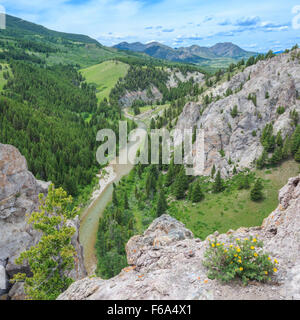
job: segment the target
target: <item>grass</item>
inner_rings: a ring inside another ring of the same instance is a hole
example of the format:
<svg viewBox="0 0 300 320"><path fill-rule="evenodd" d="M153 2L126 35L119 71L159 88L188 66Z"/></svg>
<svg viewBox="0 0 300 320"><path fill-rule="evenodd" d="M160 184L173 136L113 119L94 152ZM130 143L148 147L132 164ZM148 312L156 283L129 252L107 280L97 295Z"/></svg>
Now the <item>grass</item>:
<svg viewBox="0 0 300 320"><path fill-rule="evenodd" d="M250 200L250 190L235 190L218 194L205 194L205 199L201 202L197 204L193 204L188 201L176 201L170 205L170 213L186 224L187 228L192 230L197 237L204 238L216 230L221 233L225 233L231 229L235 230L241 227L245 227L260 226L265 218L278 207L278 192L287 182L289 178L299 174L299 164L292 160L288 160L279 167L271 170L259 171L255 171L256 176L264 179L264 193L265 199L260 202L254 202Z"/></svg>
<svg viewBox="0 0 300 320"><path fill-rule="evenodd" d="M88 68L80 70L81 72L86 79L88 83L95 83L97 90L97 97L99 101L103 100L104 98L108 98L111 90L116 84L120 77L124 77L127 73L130 65L117 61L113 61L109 60L111 61L106 61L96 65L94 65Z"/></svg>

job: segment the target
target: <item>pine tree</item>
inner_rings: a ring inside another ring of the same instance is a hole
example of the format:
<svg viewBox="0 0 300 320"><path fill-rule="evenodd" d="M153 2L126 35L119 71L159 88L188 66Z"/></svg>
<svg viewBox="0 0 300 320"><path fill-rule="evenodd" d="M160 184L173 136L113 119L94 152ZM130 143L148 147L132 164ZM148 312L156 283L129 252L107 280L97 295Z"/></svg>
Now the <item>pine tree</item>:
<svg viewBox="0 0 300 320"><path fill-rule="evenodd" d="M281 133L281 130L280 130L277 135L276 138L276 144L278 147L282 147L283 145L283 141Z"/></svg>
<svg viewBox="0 0 300 320"><path fill-rule="evenodd" d="M167 187L171 185L173 183L174 179L174 160L173 158L169 166L169 167L165 180L165 186Z"/></svg>
<svg viewBox="0 0 300 320"><path fill-rule="evenodd" d="M266 163L266 161L268 157L268 155L265 149L264 150L261 156L256 162L257 168L259 169L263 169Z"/></svg>
<svg viewBox="0 0 300 320"><path fill-rule="evenodd" d="M116 189L114 186L112 198L113 199L112 202L113 200L113 205L117 207L118 205L118 200L116 190Z"/></svg>
<svg viewBox="0 0 300 320"><path fill-rule="evenodd" d="M211 171L211 177L214 178L216 172L216 168L214 164Z"/></svg>
<svg viewBox="0 0 300 320"><path fill-rule="evenodd" d="M278 147L273 154L270 160L270 163L275 165L280 163L282 159L282 149Z"/></svg>
<svg viewBox="0 0 300 320"><path fill-rule="evenodd" d="M282 150L282 159L284 160L288 158L290 154L290 138L287 137L284 142Z"/></svg>
<svg viewBox="0 0 300 320"><path fill-rule="evenodd" d="M252 201L259 201L263 199L263 194L262 189L263 191L263 186L261 180L259 179L257 179L255 184L252 190L251 191L250 196Z"/></svg>
<svg viewBox="0 0 300 320"><path fill-rule="evenodd" d="M233 175L236 175L237 174L237 170L235 165L233 169Z"/></svg>
<svg viewBox="0 0 300 320"><path fill-rule="evenodd" d="M194 125L193 130L192 143L194 144L196 142L197 136L197 127L195 126Z"/></svg>
<svg viewBox="0 0 300 320"><path fill-rule="evenodd" d="M154 118L151 119L150 128L151 130L155 129L156 125Z"/></svg>
<svg viewBox="0 0 300 320"><path fill-rule="evenodd" d="M193 187L192 192L191 201L195 203L200 202L204 197L204 195L201 189L199 182L196 182Z"/></svg>
<svg viewBox="0 0 300 320"><path fill-rule="evenodd" d="M129 205L127 193L125 190L124 197L124 208L125 210L129 209Z"/></svg>
<svg viewBox="0 0 300 320"><path fill-rule="evenodd" d="M250 184L248 175L246 174L244 177L243 185L244 189L249 189L250 188Z"/></svg>
<svg viewBox="0 0 300 320"><path fill-rule="evenodd" d="M68 220L74 219L78 212L77 208L73 208L72 199L62 188L55 189L54 185L50 185L47 197L40 195L39 198L40 203L39 212L33 212L27 222L32 225L33 229L41 233L41 237L39 241L36 245L21 253L16 262L19 266L27 262L30 268L31 274L19 273L14 275L13 282L24 281L25 294L31 299L38 300L54 300L64 291L69 287L73 280L65 274L74 269L74 265L76 257L76 250L72 244L71 240L76 231L75 228L68 224Z"/></svg>
<svg viewBox="0 0 300 320"><path fill-rule="evenodd" d="M222 192L224 189L223 181L221 177L221 173L220 170L219 170L216 176L215 181L213 185L213 191L216 193Z"/></svg>
<svg viewBox="0 0 300 320"><path fill-rule="evenodd" d="M295 157L294 157L297 162L300 162L300 146L297 152L296 151Z"/></svg>
<svg viewBox="0 0 300 320"><path fill-rule="evenodd" d="M162 190L160 190L159 198L158 200L156 212L157 217L158 217L165 213L168 207L166 200L164 191Z"/></svg>
<svg viewBox="0 0 300 320"><path fill-rule="evenodd" d="M183 199L185 195L185 192L188 187L188 185L187 176L186 176L184 167L182 167L179 173L176 177L174 184L174 195L175 195L177 199Z"/></svg>

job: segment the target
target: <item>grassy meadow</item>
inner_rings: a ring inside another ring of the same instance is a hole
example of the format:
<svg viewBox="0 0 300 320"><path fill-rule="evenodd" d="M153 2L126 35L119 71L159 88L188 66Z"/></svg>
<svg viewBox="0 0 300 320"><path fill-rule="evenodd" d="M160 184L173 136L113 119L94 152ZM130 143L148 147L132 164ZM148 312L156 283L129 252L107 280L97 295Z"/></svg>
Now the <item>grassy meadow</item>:
<svg viewBox="0 0 300 320"><path fill-rule="evenodd" d="M97 97L99 101L103 100L104 98L108 98L111 90L115 85L120 77L124 77L127 73L130 65L117 61L113 61L109 60L111 61L106 61L96 65L81 70L82 75L85 77L88 83L95 83L97 90Z"/></svg>

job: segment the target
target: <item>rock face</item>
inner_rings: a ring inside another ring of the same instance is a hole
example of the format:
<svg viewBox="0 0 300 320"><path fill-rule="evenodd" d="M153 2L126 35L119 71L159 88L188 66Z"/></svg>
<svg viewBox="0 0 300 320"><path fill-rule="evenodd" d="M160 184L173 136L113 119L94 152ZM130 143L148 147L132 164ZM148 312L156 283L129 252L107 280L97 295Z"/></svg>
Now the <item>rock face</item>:
<svg viewBox="0 0 300 320"><path fill-rule="evenodd" d="M296 57L300 52L299 48L291 53L278 55L271 59L261 61L234 76L231 80L215 87L203 94L215 97L214 102L205 107L202 101L187 103L177 123L176 129L203 128L205 136L205 163L204 174L209 175L214 164L221 170L223 176L230 175L235 165L238 169L250 168L255 160L261 155L263 149L260 142L260 138L263 128L269 123L274 122L274 134L281 130L284 137L294 129L290 117L290 111L295 110L300 112L300 102L299 98L300 86L300 60ZM281 105L286 109L283 115L278 114L276 109ZM235 105L238 109L238 115L234 118L230 115ZM252 100L248 100L249 94L256 95L256 106ZM226 93L229 88L234 93L226 97ZM224 158L220 154L221 149L226 153ZM233 164L227 163L230 158ZM256 136L251 135L255 130Z"/></svg>
<svg viewBox="0 0 300 320"><path fill-rule="evenodd" d="M208 246L208 240L194 239L192 233L184 227L184 225L168 215L164 215L154 221L147 231L141 236L134 236L128 243L126 248L129 267L124 269L118 276L109 280L103 280L96 278L85 278L71 285L69 289L58 298L62 300L143 299L164 299L179 300L191 299L195 300L246 299L300 299L300 176L289 180L288 184L280 191L279 196L280 205L263 223L262 227L243 228L220 235L216 233L208 238L217 238L219 242L229 243L230 237L247 238L253 236L263 241L267 252L279 261L278 272L274 275L271 283L265 284L249 284L246 288L237 282L223 285L216 280L209 280L206 275L207 271L202 264L204 252Z"/></svg>
<svg viewBox="0 0 300 320"><path fill-rule="evenodd" d="M152 94L151 96L147 96L147 90L139 91L128 92L119 100L119 104L123 107L131 107L134 101L139 100L140 100L146 103L154 103L161 100L163 97L162 95L156 87L152 86L151 90Z"/></svg>
<svg viewBox="0 0 300 320"><path fill-rule="evenodd" d="M7 292L10 287L8 284L8 279L18 272L23 272L28 273L30 272L27 266L19 266L15 264L15 260L21 252L36 244L39 238L39 234L28 226L26 220L26 214L32 212L38 208L38 195L41 193L46 194L50 183L46 183L41 181L36 180L32 173L28 171L26 160L14 146L0 144L0 294ZM73 279L79 279L86 275L83 264L82 249L79 243L78 231L72 240L78 252L78 260L76 264L76 268L72 273ZM70 221L78 230L79 224L78 219Z"/></svg>
<svg viewBox="0 0 300 320"><path fill-rule="evenodd" d="M123 107L127 108L132 106L133 102L137 100L140 100L146 103L156 103L162 100L163 96L161 92L159 91L157 87L153 86L151 88L152 95L150 97L147 93L147 90L131 91L127 91L125 95L119 100L119 104ZM204 82L204 75L199 72L187 72L185 76L181 71L176 69L172 70L170 69L165 70L169 73L169 79L166 85L169 88L173 88L178 86L180 82L188 82L193 77L194 83L203 84Z"/></svg>
<svg viewBox="0 0 300 320"><path fill-rule="evenodd" d="M199 72L187 72L187 74L185 75L180 71L175 70L173 71L169 69L167 70L170 74L169 80L167 84L167 85L169 88L173 88L178 86L179 82L186 82L193 78L194 82L194 83L203 84L204 82L204 78L205 78L204 74L203 74Z"/></svg>

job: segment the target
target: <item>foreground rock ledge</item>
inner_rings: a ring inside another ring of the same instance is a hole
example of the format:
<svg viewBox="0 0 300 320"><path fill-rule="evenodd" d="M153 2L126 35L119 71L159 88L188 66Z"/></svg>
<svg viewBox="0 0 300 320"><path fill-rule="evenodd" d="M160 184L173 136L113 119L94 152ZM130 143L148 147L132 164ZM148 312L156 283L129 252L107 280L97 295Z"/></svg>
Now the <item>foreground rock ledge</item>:
<svg viewBox="0 0 300 320"><path fill-rule="evenodd" d="M253 283L245 288L238 283L223 285L217 281L207 279L206 271L202 264L203 256L208 244L208 240L203 241L194 238L192 232L186 229L184 225L168 215L164 215L154 221L142 236L136 236L130 239L126 247L128 263L130 267L123 269L119 275L109 280L104 280L97 278L86 278L76 282L57 299L62 300L101 300L154 299L187 300L252 299L300 299L300 176L290 179L288 183L279 193L279 206L263 223L262 227L244 228L221 235L217 233L213 234L222 242L229 241L230 236L245 238L252 235L264 241L266 251L279 261L278 273L273 278L271 283L265 284Z"/></svg>

